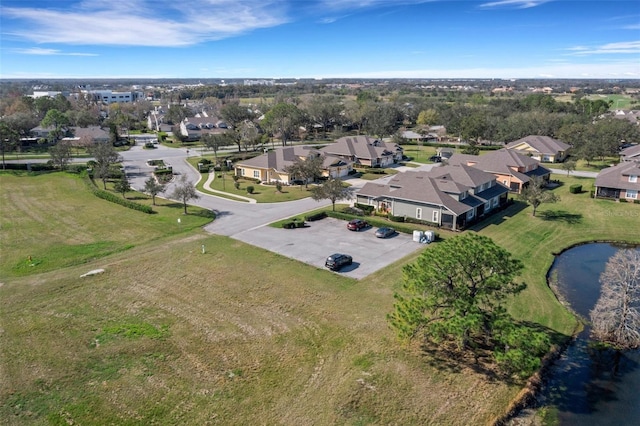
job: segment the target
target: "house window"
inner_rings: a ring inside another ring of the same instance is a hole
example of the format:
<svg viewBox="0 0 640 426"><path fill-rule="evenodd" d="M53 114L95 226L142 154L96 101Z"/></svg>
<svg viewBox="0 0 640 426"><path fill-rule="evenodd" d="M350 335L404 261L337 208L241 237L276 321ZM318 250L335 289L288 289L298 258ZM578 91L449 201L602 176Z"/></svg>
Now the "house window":
<svg viewBox="0 0 640 426"><path fill-rule="evenodd" d="M422 219L422 210L421 208L417 208L416 211L416 219Z"/></svg>
<svg viewBox="0 0 640 426"><path fill-rule="evenodd" d="M466 198L466 192L462 192L460 195L460 200L462 200Z"/></svg>
<svg viewBox="0 0 640 426"><path fill-rule="evenodd" d="M440 223L439 220L439 212L437 211L433 211L432 218L432 222L436 223Z"/></svg>
<svg viewBox="0 0 640 426"><path fill-rule="evenodd" d="M245 169L240 169L241 172L241 176L245 176Z"/></svg>
<svg viewBox="0 0 640 426"><path fill-rule="evenodd" d="M638 197L638 191L636 190L631 190L627 189L626 192L626 198L631 199L637 199Z"/></svg>
<svg viewBox="0 0 640 426"><path fill-rule="evenodd" d="M498 206L499 202L499 197L498 199L497 197L493 199L493 207L494 207Z"/></svg>
<svg viewBox="0 0 640 426"><path fill-rule="evenodd" d="M487 211L491 209L491 202L489 201L490 202L486 202L485 205L485 211Z"/></svg>
<svg viewBox="0 0 640 426"><path fill-rule="evenodd" d="M260 171L258 170L254 170L253 173L253 177L256 178L260 178Z"/></svg>
<svg viewBox="0 0 640 426"><path fill-rule="evenodd" d="M636 183L638 180L638 176L636 175L630 175L629 178L629 182L632 183Z"/></svg>

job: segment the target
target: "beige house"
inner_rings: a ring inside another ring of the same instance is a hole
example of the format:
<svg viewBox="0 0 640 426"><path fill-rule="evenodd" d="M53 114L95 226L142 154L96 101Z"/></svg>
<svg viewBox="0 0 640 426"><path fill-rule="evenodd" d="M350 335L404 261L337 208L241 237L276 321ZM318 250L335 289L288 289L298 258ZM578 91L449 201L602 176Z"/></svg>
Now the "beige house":
<svg viewBox="0 0 640 426"><path fill-rule="evenodd" d="M322 172L322 176L327 177L338 178L346 176L352 171L352 163L336 156L326 155L320 151L311 147L299 146L293 146L291 147L283 147L273 150L254 158L240 162L235 165L235 171L236 175L244 177L258 179L262 182L280 182L286 184L291 184L296 177L287 172L288 167L299 161L304 161L308 158L315 157L323 157Z"/></svg>
<svg viewBox="0 0 640 426"><path fill-rule="evenodd" d="M570 145L547 136L530 135L507 144L505 148L517 151L522 154L529 156L541 162L555 163L564 161L567 155Z"/></svg>
<svg viewBox="0 0 640 426"><path fill-rule="evenodd" d="M463 164L475 167L486 172L491 173L496 177L497 181L509 188L511 192L520 193L528 185L532 178L539 177L548 181L551 173L551 171L541 165L539 161L529 156L523 155L516 151L504 149L493 151L480 156L461 154L455 154L448 160L450 164Z"/></svg>
<svg viewBox="0 0 640 426"><path fill-rule="evenodd" d="M324 154L341 158L345 161L369 167L388 167L402 160L403 150L400 146L394 143L384 142L379 139L360 135L358 136L349 136L340 138L333 143L321 149Z"/></svg>

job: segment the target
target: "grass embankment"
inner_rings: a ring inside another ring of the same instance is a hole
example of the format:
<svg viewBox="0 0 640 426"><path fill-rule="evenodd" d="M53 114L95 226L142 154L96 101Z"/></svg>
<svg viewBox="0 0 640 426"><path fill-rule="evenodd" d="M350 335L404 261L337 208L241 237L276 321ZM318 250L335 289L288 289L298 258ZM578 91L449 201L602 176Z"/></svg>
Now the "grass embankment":
<svg viewBox="0 0 640 426"><path fill-rule="evenodd" d="M6 424L74 423L79 424L420 424L485 424L501 414L520 386L493 380L468 368L457 368L438 363L417 349L399 345L384 318L393 306L393 292L401 287L401 267L416 254L359 282L223 237L209 236L198 230L160 239L174 228L177 215L155 223L163 216L137 213L85 194L80 181L65 175L55 174L24 178L2 175L2 242L11 241L10 249L27 253L26 246L43 237L42 247L54 252L58 246L71 245L78 234L88 243L121 238L136 247L79 265L20 277L5 277L0 290L2 337L0 368L0 416ZM489 224L482 230L526 263L525 277L531 288L513 305L513 311L550 325L567 316L545 288L544 274L554 252L582 239L621 238L639 226L640 206L590 200L587 194L569 195L567 185L558 189L564 199L561 203L542 207L539 212L556 211L556 221L530 217L530 208ZM6 201L15 192L21 193L22 202L10 210ZM105 268L106 273L85 279L79 276L93 268ZM12 238L18 219L24 234ZM48 194L57 191L66 198L64 203ZM558 331L571 330L571 325L560 325Z"/></svg>
<svg viewBox="0 0 640 426"><path fill-rule="evenodd" d="M0 278L37 273L93 261L112 253L130 249L142 242L156 240L201 227L212 220L212 213L189 205L189 215L183 215L183 206L179 203L156 198L155 214L151 215L134 211L118 205L100 200L89 192L81 176L53 173L30 176L25 173L4 173L0 175L0 203L2 207L0 239L2 254L0 261ZM126 194L128 198L139 203L151 205L151 200L143 194L131 192Z"/></svg>
<svg viewBox="0 0 640 426"><path fill-rule="evenodd" d="M524 204L518 203L506 211L506 216L499 215L490 218L477 228L481 234L491 237L495 242L508 250L525 263L525 269L522 277L529 287L511 304L511 311L517 317L536 322L565 334L570 333L573 322L571 316L564 310L558 308L558 303L546 283L546 274L554 259L553 254L577 244L592 241L621 241L640 243L640 206L636 204L618 203L612 201L590 198L589 192L592 188L594 179L570 177L563 175L552 175L552 179L559 179L563 185L553 191L562 198L557 204L544 204L537 210L537 217L532 217L532 210L530 206L516 213ZM582 184L584 191L580 194L570 194L569 187L573 184Z"/></svg>

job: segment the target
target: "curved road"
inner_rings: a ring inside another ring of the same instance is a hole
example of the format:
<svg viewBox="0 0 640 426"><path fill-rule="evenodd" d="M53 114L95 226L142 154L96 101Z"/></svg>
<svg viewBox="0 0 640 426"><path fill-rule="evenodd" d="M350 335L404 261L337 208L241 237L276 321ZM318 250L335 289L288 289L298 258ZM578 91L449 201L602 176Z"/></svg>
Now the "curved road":
<svg viewBox="0 0 640 426"><path fill-rule="evenodd" d="M362 278L424 247L412 240L412 236L400 234L388 239L375 238L373 229L357 232L347 231L343 220L327 219L314 223L304 229L290 230L275 229L266 225L275 221L313 210L331 204L328 200L318 201L308 198L290 202L270 203L252 203L236 201L199 192L200 198L191 204L214 211L217 215L216 220L205 227L207 232L231 237L249 244L322 268L326 257L335 252L341 252L353 254L355 264L342 270L341 274L358 279ZM134 146L131 150L121 153L126 173L133 188L140 190L144 187L144 182L150 175L153 169L145 164L150 159L163 159L165 163L172 166L175 174L187 176L191 182L197 182L202 176L186 160L188 156L200 155L192 150L169 148L161 146L153 150L144 150L139 146ZM357 178L349 181L355 189L359 188L366 182ZM165 192L165 197L172 193L174 184L170 183ZM436 165L422 165L420 169L429 169ZM391 178L386 176L381 181Z"/></svg>

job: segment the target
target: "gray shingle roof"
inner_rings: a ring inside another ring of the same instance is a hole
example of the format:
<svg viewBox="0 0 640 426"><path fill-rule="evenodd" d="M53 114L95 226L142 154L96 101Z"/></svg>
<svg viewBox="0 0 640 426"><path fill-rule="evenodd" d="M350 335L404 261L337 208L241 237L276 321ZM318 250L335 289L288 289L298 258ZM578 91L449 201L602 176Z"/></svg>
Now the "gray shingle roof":
<svg viewBox="0 0 640 426"><path fill-rule="evenodd" d="M632 160L640 160L640 144L623 149L624 150L620 151L620 155L627 161Z"/></svg>
<svg viewBox="0 0 640 426"><path fill-rule="evenodd" d="M314 153L321 154L318 150L305 146L294 146L290 147L282 147L268 152L264 154L238 163L237 166L245 166L254 168L269 169L273 169L280 172L284 172L287 167L295 163L298 159L305 158Z"/></svg>
<svg viewBox="0 0 640 426"><path fill-rule="evenodd" d="M601 170L598 174L595 181L595 186L598 187L608 188L640 190L640 162L623 162L618 165ZM629 176L633 176L637 176L637 182L629 182Z"/></svg>
<svg viewBox="0 0 640 426"><path fill-rule="evenodd" d="M570 148L570 145L547 136L530 135L507 144L506 148L510 149L521 143L525 142L535 150L542 154L555 155Z"/></svg>
<svg viewBox="0 0 640 426"><path fill-rule="evenodd" d="M378 139L367 136L359 135L339 138L333 143L321 149L322 152L335 155L351 157L358 159L366 159L370 160L378 158L382 158L387 156L394 155L398 149L398 145L394 143L384 142Z"/></svg>
<svg viewBox="0 0 640 426"><path fill-rule="evenodd" d="M373 197L386 197L423 204L430 204L444 207L455 214L459 215L471 210L471 207L456 200L439 188L436 180L428 176L427 172L413 172L398 173L387 185L367 182L358 193L358 195Z"/></svg>
<svg viewBox="0 0 640 426"><path fill-rule="evenodd" d="M477 168L486 172L514 176L523 182L528 182L532 176L544 176L550 174L550 170L540 165L540 162L530 157L521 154L516 151L503 148L480 156L460 154L454 154L449 161L449 164L463 164L472 165ZM534 167L528 173L523 170Z"/></svg>

